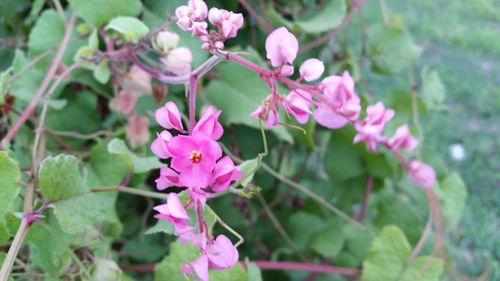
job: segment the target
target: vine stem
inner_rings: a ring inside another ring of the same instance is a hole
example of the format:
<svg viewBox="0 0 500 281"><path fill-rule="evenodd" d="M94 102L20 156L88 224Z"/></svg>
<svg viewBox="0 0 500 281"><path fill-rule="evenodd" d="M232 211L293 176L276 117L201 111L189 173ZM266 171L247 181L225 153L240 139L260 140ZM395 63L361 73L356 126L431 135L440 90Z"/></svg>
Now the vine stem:
<svg viewBox="0 0 500 281"><path fill-rule="evenodd" d="M7 281L9 277L12 267L19 251L22 245L22 243L26 235L29 225L28 218L23 218L8 252L3 264L0 270L0 281Z"/></svg>
<svg viewBox="0 0 500 281"><path fill-rule="evenodd" d="M189 122L190 126L189 129L190 133L194 128L196 123L195 117L196 113L196 96L197 78L196 74L192 74L189 79L189 94L188 92L189 98Z"/></svg>
<svg viewBox="0 0 500 281"><path fill-rule="evenodd" d="M163 200L166 200L167 196L166 194L138 189L124 186L111 186L109 187L96 187L91 189L92 193L93 192L116 191L126 193L137 195L141 196L146 197Z"/></svg>
<svg viewBox="0 0 500 281"><path fill-rule="evenodd" d="M11 127L7 133L2 139L0 143L0 149L2 149L4 143L12 140L22 125L24 124L34 111L39 101L42 97L49 85L55 74L58 67L61 62L67 46L69 42L74 25L76 21L76 15L77 14L73 13L66 27L66 30L56 55L47 72L47 74L28 105L19 118L15 124Z"/></svg>
<svg viewBox="0 0 500 281"><path fill-rule="evenodd" d="M364 219L368 203L369 198L371 194L373 186L373 177L370 175L369 174L367 182L364 196L360 210L356 217L357 222L358 221L362 221Z"/></svg>
<svg viewBox="0 0 500 281"><path fill-rule="evenodd" d="M350 276L356 276L360 274L361 270L356 268L352 268L338 267L328 265L308 263L289 262L267 261L252 261L256 266L262 269L279 269L292 270L313 272L324 273L333 273L341 275Z"/></svg>

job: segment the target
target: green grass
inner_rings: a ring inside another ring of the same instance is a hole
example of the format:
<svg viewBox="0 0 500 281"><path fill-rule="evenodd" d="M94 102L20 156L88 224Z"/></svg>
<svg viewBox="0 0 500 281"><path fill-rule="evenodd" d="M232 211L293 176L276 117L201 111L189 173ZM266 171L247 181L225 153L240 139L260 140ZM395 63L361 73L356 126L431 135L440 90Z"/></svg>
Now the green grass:
<svg viewBox="0 0 500 281"><path fill-rule="evenodd" d="M471 276L477 276L486 270L490 269L490 280L500 280L500 214L500 146L500 7L497 0L469 0L465 1L443 0L387 0L386 4L393 13L398 13L414 38L425 49L418 66L427 66L438 71L447 89L447 99L448 111L428 114L422 118L426 133L425 142L435 148L447 162L451 170L456 170L461 173L468 186L467 208L460 225L450 242L450 250L460 270ZM466 161L456 162L449 157L448 146L454 143L464 144L467 153ZM378 9L378 2L367 5L369 15L373 9Z"/></svg>

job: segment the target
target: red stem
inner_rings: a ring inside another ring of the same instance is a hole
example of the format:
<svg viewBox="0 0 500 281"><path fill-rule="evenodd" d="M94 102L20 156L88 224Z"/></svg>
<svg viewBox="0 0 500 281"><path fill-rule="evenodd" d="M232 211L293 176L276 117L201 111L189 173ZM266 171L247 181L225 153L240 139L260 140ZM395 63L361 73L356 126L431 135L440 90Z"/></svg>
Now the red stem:
<svg viewBox="0 0 500 281"><path fill-rule="evenodd" d="M325 273L333 273L341 275L350 276L356 276L360 274L361 270L356 268L352 268L338 267L327 265L308 263L289 262L269 261L252 261L256 266L262 269L294 270L299 271L303 271Z"/></svg>
<svg viewBox="0 0 500 281"><path fill-rule="evenodd" d="M361 221L365 216L366 211L368 203L369 197L371 193L373 185L373 178L370 174L368 177L364 197L362 203L361 208L357 216L356 215L356 220Z"/></svg>

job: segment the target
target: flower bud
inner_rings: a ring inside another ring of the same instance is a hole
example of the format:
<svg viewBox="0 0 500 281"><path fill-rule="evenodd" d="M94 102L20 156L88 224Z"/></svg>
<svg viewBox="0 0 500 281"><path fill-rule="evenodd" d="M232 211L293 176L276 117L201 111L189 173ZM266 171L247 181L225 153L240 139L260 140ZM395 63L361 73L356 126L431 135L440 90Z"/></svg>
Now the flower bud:
<svg viewBox="0 0 500 281"><path fill-rule="evenodd" d="M177 47L179 40L179 36L175 33L167 31L162 31L157 34L153 41L153 46L159 51L163 53L166 53L171 50Z"/></svg>
<svg viewBox="0 0 500 281"><path fill-rule="evenodd" d="M409 165L409 176L410 180L421 187L425 189L430 189L435 185L436 179L436 174L434 170L431 166L416 160L412 160Z"/></svg>
<svg viewBox="0 0 500 281"><path fill-rule="evenodd" d="M284 27L280 27L272 32L267 38L265 44L265 48L267 53L266 57L271 61L272 66L277 67L281 65L289 63L292 64L295 59L297 55L299 46L298 41L295 36L291 33Z"/></svg>
<svg viewBox="0 0 500 281"><path fill-rule="evenodd" d="M120 90L117 95L110 103L110 108L114 111L119 112L126 115L130 114L134 109L137 102L138 97L137 96L134 92L125 90Z"/></svg>
<svg viewBox="0 0 500 281"><path fill-rule="evenodd" d="M314 58L310 58L305 61L301 66L299 70L300 73L303 78L307 81L313 81L319 78L320 78L323 73L325 68L323 62L318 59Z"/></svg>
<svg viewBox="0 0 500 281"><path fill-rule="evenodd" d="M134 148L144 145L148 142L150 138L149 127L149 118L142 116L134 115L130 116L128 125L127 126L127 132L126 130L127 139L131 147Z"/></svg>
<svg viewBox="0 0 500 281"><path fill-rule="evenodd" d="M165 66L166 70L176 75L181 75L189 73L191 70L192 55L190 50L186 48L180 47L182 48L177 48L170 51L165 57L161 58L161 60Z"/></svg>
<svg viewBox="0 0 500 281"><path fill-rule="evenodd" d="M183 130L181 119L181 114L175 103L169 101L162 107L156 110L155 115L156 120L163 128L168 129L175 129L179 131Z"/></svg>

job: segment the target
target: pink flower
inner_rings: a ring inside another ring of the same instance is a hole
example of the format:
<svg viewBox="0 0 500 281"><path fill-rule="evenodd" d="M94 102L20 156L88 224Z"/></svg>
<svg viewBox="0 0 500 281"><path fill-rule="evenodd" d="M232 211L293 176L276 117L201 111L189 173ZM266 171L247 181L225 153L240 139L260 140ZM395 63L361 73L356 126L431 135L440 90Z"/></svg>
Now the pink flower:
<svg viewBox="0 0 500 281"><path fill-rule="evenodd" d="M201 134L196 134L198 135L186 136L181 135L173 138L167 145L168 150L172 155L171 167L178 171L180 174L180 185L191 187L196 187L203 188L208 187L211 182L212 171L214 168L217 160L222 156L222 152L220 146L213 140Z"/></svg>
<svg viewBox="0 0 500 281"><path fill-rule="evenodd" d="M310 100L310 94L305 91L300 89L296 89L289 94L285 99L283 103L285 110L295 116L295 117L299 123L304 124L308 121L311 112L309 108L311 103L307 100Z"/></svg>
<svg viewBox="0 0 500 281"><path fill-rule="evenodd" d="M299 46L296 37L291 33L284 27L280 27L272 32L267 38L265 44L267 55L266 57L271 61L272 66L277 67L281 65L289 63L292 64L295 59L297 55Z"/></svg>
<svg viewBox="0 0 500 281"><path fill-rule="evenodd" d="M148 117L136 115L129 116L129 122L127 126L127 132L126 130L127 139L129 143L132 148L136 148L144 145L148 143L150 139L149 125L149 121Z"/></svg>
<svg viewBox="0 0 500 281"><path fill-rule="evenodd" d="M155 180L157 189L160 190L164 190L169 187L175 186L179 186L179 174L177 173L173 170L167 167L161 167L160 170L160 176L159 178Z"/></svg>
<svg viewBox="0 0 500 281"><path fill-rule="evenodd" d="M409 131L408 125L404 124L397 129L393 137L388 140L389 147L390 145L392 149L396 149L403 148L412 151L418 144L418 140L414 137L413 137Z"/></svg>
<svg viewBox="0 0 500 281"><path fill-rule="evenodd" d="M354 81L348 72L346 70L342 76L330 76L324 79L321 83L321 87L323 87L323 93L324 100L313 113L315 120L320 124L328 128L340 128L352 121L357 119L361 110L360 99L354 91Z"/></svg>
<svg viewBox="0 0 500 281"><path fill-rule="evenodd" d="M216 164L213 174L212 190L216 192L221 192L226 190L231 182L237 180L241 179L243 177L243 173L239 171L237 167L234 164L230 157L226 156L219 160Z"/></svg>
<svg viewBox="0 0 500 281"><path fill-rule="evenodd" d="M176 48L168 52L165 57L159 58L164 65L166 70L176 75L181 75L189 73L191 71L192 53L188 48L180 47L181 48Z"/></svg>
<svg viewBox="0 0 500 281"><path fill-rule="evenodd" d="M307 81L313 81L319 78L320 78L323 73L325 68L323 62L318 59L314 58L310 58L305 61L301 66L299 70L300 73L303 78Z"/></svg>
<svg viewBox="0 0 500 281"><path fill-rule="evenodd" d="M214 25L217 26L225 39L232 38L236 37L237 32L243 25L244 19L242 13L235 13L222 9L215 8L211 8L208 14L209 21Z"/></svg>
<svg viewBox="0 0 500 281"><path fill-rule="evenodd" d="M213 244L207 247L206 255L207 255L210 267L216 269L225 269L233 267L239 259L239 254L237 249L227 237L223 235L218 235Z"/></svg>
<svg viewBox="0 0 500 281"><path fill-rule="evenodd" d="M191 31L194 25L204 22L207 16L208 10L207 6L203 0L189 0L187 6L185 5L178 7L175 12L177 19L177 23L180 28L184 31Z"/></svg>
<svg viewBox="0 0 500 281"><path fill-rule="evenodd" d="M290 65L283 65L280 71L280 74L284 76L289 76L293 75L294 71L294 67Z"/></svg>
<svg viewBox="0 0 500 281"><path fill-rule="evenodd" d="M186 211L177 194L175 193L169 193L167 197L167 203L154 207L154 209L160 213L155 215L155 218L166 220L171 222L177 225L185 225L190 218Z"/></svg>
<svg viewBox="0 0 500 281"><path fill-rule="evenodd" d="M165 130L158 134L156 139L152 142L151 146L151 150L155 155L161 159L166 159L171 157L170 153L168 151L167 147L167 143L172 139L172 135L167 131Z"/></svg>
<svg viewBox="0 0 500 281"><path fill-rule="evenodd" d="M194 128L192 132L193 135L200 133L212 139L217 140L223 135L223 128L221 124L217 120L220 115L222 111L221 110L217 110L214 108L206 111L197 123Z"/></svg>
<svg viewBox="0 0 500 281"><path fill-rule="evenodd" d="M156 120L160 125L166 129L174 129L179 131L183 130L181 119L181 114L174 102L169 101L162 107L156 110L155 114Z"/></svg>
<svg viewBox="0 0 500 281"><path fill-rule="evenodd" d="M174 224L175 232L175 234L179 237L179 241L183 243L186 243L192 241L195 239L195 235L196 236L194 232L196 229L196 227L191 226L187 224Z"/></svg>
<svg viewBox="0 0 500 281"><path fill-rule="evenodd" d="M266 128L270 128L279 124L279 117L277 109L275 104L273 101L273 97L270 95L268 95L255 111L250 114L250 116L263 120Z"/></svg>
<svg viewBox="0 0 500 281"><path fill-rule="evenodd" d="M138 99L138 95L135 92L127 90L122 90L120 91L119 91L116 97L111 101L110 106L112 110L122 113L126 115L130 114L134 109L136 105Z"/></svg>
<svg viewBox="0 0 500 281"><path fill-rule="evenodd" d="M355 124L355 126L357 133L354 139L354 143L365 141L368 148L372 151L376 151L377 147L377 143L384 139L381 135L385 125L394 115L394 110L385 108L382 102L379 102L375 104L368 106L366 110L367 116L364 120Z"/></svg>
<svg viewBox="0 0 500 281"><path fill-rule="evenodd" d="M193 274L193 269L200 281L209 281L208 260L207 256L205 255L201 255L195 260L189 263L184 265L182 268L182 272L188 274Z"/></svg>
<svg viewBox="0 0 500 281"><path fill-rule="evenodd" d="M412 160L409 165L409 177L411 181L423 188L428 189L432 188L435 184L436 180L436 174L434 170L431 166L416 160Z"/></svg>

